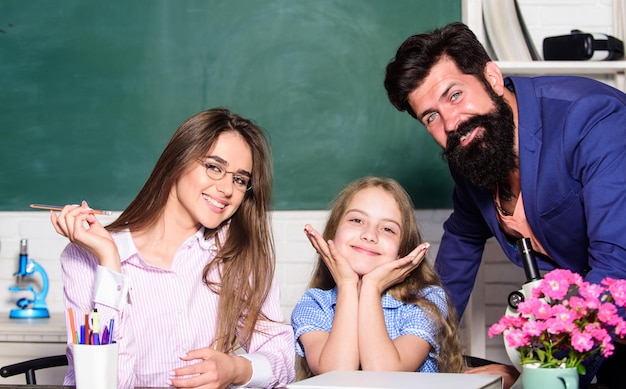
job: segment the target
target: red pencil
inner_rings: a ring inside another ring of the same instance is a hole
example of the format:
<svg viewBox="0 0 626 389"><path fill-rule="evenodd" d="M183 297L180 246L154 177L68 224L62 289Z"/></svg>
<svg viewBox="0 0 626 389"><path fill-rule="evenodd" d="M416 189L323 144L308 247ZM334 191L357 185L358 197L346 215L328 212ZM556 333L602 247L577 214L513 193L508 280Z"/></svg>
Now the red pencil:
<svg viewBox="0 0 626 389"><path fill-rule="evenodd" d="M90 344L90 332L89 327L90 329L89 320L89 311L87 308L85 311L85 317L84 332L84 336L85 344Z"/></svg>

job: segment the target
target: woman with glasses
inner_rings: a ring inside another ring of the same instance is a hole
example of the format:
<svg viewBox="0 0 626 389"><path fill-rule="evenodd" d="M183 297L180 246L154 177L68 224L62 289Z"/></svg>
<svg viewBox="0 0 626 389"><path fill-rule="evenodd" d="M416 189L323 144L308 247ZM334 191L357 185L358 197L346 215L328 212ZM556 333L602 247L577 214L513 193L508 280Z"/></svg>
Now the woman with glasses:
<svg viewBox="0 0 626 389"><path fill-rule="evenodd" d="M119 344L119 388L159 386L192 387L224 387L232 384L259 387L285 386L294 379L293 333L281 314L278 286L274 277L275 257L269 215L272 173L270 149L264 132L252 122L222 108L199 112L181 124L172 137L138 195L113 223L105 227L95 218L86 201L80 206L67 205L58 215L52 211L51 219L56 231L71 240L61 256L66 306L82 316L73 318L80 323L85 309L97 310L101 324L114 323L111 339ZM69 363L65 384L74 384L72 349L73 334L69 334L67 352Z"/></svg>

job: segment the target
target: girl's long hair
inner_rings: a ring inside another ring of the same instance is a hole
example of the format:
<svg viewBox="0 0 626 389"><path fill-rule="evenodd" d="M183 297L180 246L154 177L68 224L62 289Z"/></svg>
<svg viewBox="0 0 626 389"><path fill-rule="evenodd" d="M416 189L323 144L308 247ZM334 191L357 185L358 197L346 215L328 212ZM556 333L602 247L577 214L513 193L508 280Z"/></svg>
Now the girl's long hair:
<svg viewBox="0 0 626 389"><path fill-rule="evenodd" d="M393 285L386 291L396 299L405 303L416 305L428 313L439 326L436 339L440 348L437 358L439 372L461 372L464 367L461 342L458 332L456 315L450 299L446 297L447 315L444 315L436 305L422 296L422 292L426 287L433 286L442 287L438 276L431 265L424 259L419 266L409 274L403 282ZM335 199L323 233L324 240L334 239L339 224L350 202L356 193L364 189L375 187L381 188L393 196L397 203L402 216L400 245L398 254L400 258L407 255L422 242L414 207L410 197L400 184L391 178L365 177L350 183ZM329 290L335 287L336 283L322 258L318 256L317 264L308 288ZM304 378L311 375L305 358L301 358L299 374L298 378Z"/></svg>
<svg viewBox="0 0 626 389"><path fill-rule="evenodd" d="M140 231L152 227L162 215L171 189L190 164L197 163L214 144L222 133L236 132L243 138L251 149L253 165L251 189L246 192L241 205L231 218L216 228L205 230L205 239L215 236L219 248L217 257L205 266L202 279L214 292L220 295L215 343L217 349L229 353L240 345L247 347L258 320L268 320L261 312L261 307L269 292L275 269L275 255L269 214L271 203L272 175L272 158L268 140L263 130L251 121L243 118L224 108L213 108L194 115L181 124L171 138L142 189L118 219L106 227L110 232L123 230ZM226 223L230 223L224 242L220 242L216 234ZM209 280L207 276L215 268L220 276L218 281Z"/></svg>

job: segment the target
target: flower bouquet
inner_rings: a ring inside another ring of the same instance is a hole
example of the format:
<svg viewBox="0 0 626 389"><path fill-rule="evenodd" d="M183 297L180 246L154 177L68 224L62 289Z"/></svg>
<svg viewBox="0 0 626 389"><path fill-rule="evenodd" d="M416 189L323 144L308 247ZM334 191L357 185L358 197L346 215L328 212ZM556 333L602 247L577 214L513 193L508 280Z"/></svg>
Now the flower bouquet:
<svg viewBox="0 0 626 389"><path fill-rule="evenodd" d="M617 310L626 307L626 280L617 280L607 277L599 284L586 283L581 276L568 270L558 269L546 274L532 291L531 295L518 305L518 315L505 315L488 329L489 337L502 334L507 345L519 351L521 364L526 365L533 364L540 368L576 368L579 374L584 375L586 371L583 362L592 355L599 352L606 358L613 353L613 336L624 337L626 333L626 322Z"/></svg>

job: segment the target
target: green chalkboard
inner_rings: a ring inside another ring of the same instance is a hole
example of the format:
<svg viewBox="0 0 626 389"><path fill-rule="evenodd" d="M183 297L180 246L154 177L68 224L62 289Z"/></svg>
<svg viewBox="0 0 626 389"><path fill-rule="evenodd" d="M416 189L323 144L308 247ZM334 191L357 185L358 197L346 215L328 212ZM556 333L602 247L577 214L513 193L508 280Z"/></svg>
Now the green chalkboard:
<svg viewBox="0 0 626 389"><path fill-rule="evenodd" d="M165 144L179 123L194 113L210 107L223 106L254 120L270 133L275 168L274 209L310 210L325 209L336 193L351 180L368 174L397 178L412 195L417 208L449 208L452 182L438 147L419 124L404 113L397 112L388 101L383 87L384 69L400 43L410 35L461 19L461 0L196 0L144 0L122 1L70 0L1 0L0 11L0 211L27 210L30 203L76 203L85 198L95 207L118 210L125 208L143 184Z"/></svg>

